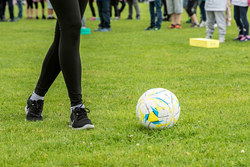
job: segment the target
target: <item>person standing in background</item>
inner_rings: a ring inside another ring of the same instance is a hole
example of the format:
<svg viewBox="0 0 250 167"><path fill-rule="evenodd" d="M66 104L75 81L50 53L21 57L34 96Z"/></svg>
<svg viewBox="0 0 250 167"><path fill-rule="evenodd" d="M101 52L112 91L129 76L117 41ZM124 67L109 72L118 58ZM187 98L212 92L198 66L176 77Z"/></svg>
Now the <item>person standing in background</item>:
<svg viewBox="0 0 250 167"><path fill-rule="evenodd" d="M124 0L119 0L119 1L121 4L122 5L120 9L119 10L119 19L121 16L121 14L124 9L126 5L126 1Z"/></svg>
<svg viewBox="0 0 250 167"><path fill-rule="evenodd" d="M161 29L162 17L161 4L161 0L149 0L149 7L151 22L150 21L150 26L144 30L154 30L156 31ZM155 9L156 7L157 22L155 22Z"/></svg>
<svg viewBox="0 0 250 167"><path fill-rule="evenodd" d="M214 26L215 22L217 23L219 32L219 41L220 43L224 43L225 42L226 28L226 23L225 14L227 2L227 0L206 0L205 8L206 12L207 20L207 27L206 32L207 30L207 34L206 38L209 39L211 39L215 29Z"/></svg>
<svg viewBox="0 0 250 167"><path fill-rule="evenodd" d="M33 0L35 7L36 20L37 19L39 19L38 12L38 2L40 2L42 7L42 19L46 19L45 15L44 12L45 14L44 7L45 9L44 0Z"/></svg>
<svg viewBox="0 0 250 167"><path fill-rule="evenodd" d="M247 17L248 8L250 5L250 1L248 0L232 0L232 4L234 5L234 18L238 28L239 33L238 37L235 38L234 41L237 40L241 42L250 41L249 30L249 23Z"/></svg>
<svg viewBox="0 0 250 167"><path fill-rule="evenodd" d="M188 0L188 2L186 10L188 14L188 15L191 19L192 24L191 27L194 28L199 27L199 22L196 15L196 12L193 12L193 6L194 8L197 3L198 5L198 0Z"/></svg>
<svg viewBox="0 0 250 167"><path fill-rule="evenodd" d="M161 0L161 3L163 7L163 17L162 21L170 21L170 15L168 15L167 9L167 5L166 0Z"/></svg>
<svg viewBox="0 0 250 167"><path fill-rule="evenodd" d="M98 29L97 29L93 31L100 32L107 32L111 31L110 18L110 0L99 0L95 1L97 2L98 9L100 20L100 24L98 25Z"/></svg>
<svg viewBox="0 0 250 167"><path fill-rule="evenodd" d="M26 8L27 15L27 19L33 19L33 1L31 0L26 0L27 7Z"/></svg>
<svg viewBox="0 0 250 167"><path fill-rule="evenodd" d="M5 15L6 2L8 2L8 6L10 19L10 22L16 22L15 18L14 17L14 13L13 0L1 0L0 11L0 21L8 21L4 19L6 18L3 17L5 17L4 13Z"/></svg>
<svg viewBox="0 0 250 167"><path fill-rule="evenodd" d="M206 16L205 5L205 1L207 0L201 0L199 7L200 7L201 16L201 20L200 27L205 27L206 25Z"/></svg>
<svg viewBox="0 0 250 167"><path fill-rule="evenodd" d="M115 20L119 20L119 16L118 3L119 3L118 0L110 0L110 18L112 18L112 7L113 5L115 15L113 16L115 16Z"/></svg>
<svg viewBox="0 0 250 167"><path fill-rule="evenodd" d="M138 0L127 0L127 1L129 8L129 13L127 19L128 20L132 20L133 18L133 5L136 11L136 19L139 20L140 20L140 11L138 3Z"/></svg>
<svg viewBox="0 0 250 167"><path fill-rule="evenodd" d="M89 6L91 10L92 16L90 20L96 20L96 15L95 10L93 5L94 1L95 0L89 0Z"/></svg>
<svg viewBox="0 0 250 167"><path fill-rule="evenodd" d="M171 24L168 28L172 29L177 28L175 29L180 29L182 28L181 23L181 15L183 12L183 1L181 0L167 0L167 6L168 14L171 15Z"/></svg>
<svg viewBox="0 0 250 167"><path fill-rule="evenodd" d="M18 19L22 19L23 15L23 9L22 4L22 0L15 0L17 1L18 11Z"/></svg>
<svg viewBox="0 0 250 167"><path fill-rule="evenodd" d="M226 14L226 22L227 26L231 26L231 1L233 0L227 0Z"/></svg>
<svg viewBox="0 0 250 167"><path fill-rule="evenodd" d="M48 15L47 19L55 19L54 14L53 15L54 11L54 10L50 2L50 0L47 0L47 3Z"/></svg>

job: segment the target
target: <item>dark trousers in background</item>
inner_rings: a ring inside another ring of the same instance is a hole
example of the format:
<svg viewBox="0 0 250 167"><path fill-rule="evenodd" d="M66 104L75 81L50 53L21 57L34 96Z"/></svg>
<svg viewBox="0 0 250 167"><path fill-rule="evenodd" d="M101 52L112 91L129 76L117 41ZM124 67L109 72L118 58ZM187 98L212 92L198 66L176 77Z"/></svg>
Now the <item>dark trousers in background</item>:
<svg viewBox="0 0 250 167"><path fill-rule="evenodd" d="M161 5L161 0L157 0L149 2L149 6L151 21L151 25L149 26L153 27L156 27L160 29L161 27L162 18ZM157 22L155 22L155 10L154 10L156 7Z"/></svg>
<svg viewBox="0 0 250 167"><path fill-rule="evenodd" d="M119 18L126 5L126 1L125 0L121 0L120 2L122 6L121 7L119 10Z"/></svg>
<svg viewBox="0 0 250 167"><path fill-rule="evenodd" d="M249 35L249 23L247 19L247 15L248 7L246 7L234 6L234 18L236 22L237 26L239 30L239 35L245 35L243 36Z"/></svg>
<svg viewBox="0 0 250 167"><path fill-rule="evenodd" d="M99 25L100 28L110 28L110 0L100 0L102 1L97 1L98 10L101 23Z"/></svg>
<svg viewBox="0 0 250 167"><path fill-rule="evenodd" d="M161 3L163 7L163 12L164 10L163 15L165 18L166 16L169 17L171 16L168 15L167 8L166 0L161 0Z"/></svg>
<svg viewBox="0 0 250 167"><path fill-rule="evenodd" d="M14 11L13 4L13 0L0 0L0 19L3 19L5 11L6 3L7 1L8 3L9 11L10 19L13 20L14 20L14 14L13 9Z"/></svg>
<svg viewBox="0 0 250 167"><path fill-rule="evenodd" d="M93 17L96 17L94 6L93 7L94 0L89 0L89 4L91 11Z"/></svg>
<svg viewBox="0 0 250 167"><path fill-rule="evenodd" d="M199 6L200 8L201 15L201 19L202 21L206 21L206 16L205 5L205 1L202 1Z"/></svg>
<svg viewBox="0 0 250 167"><path fill-rule="evenodd" d="M21 13L23 13L22 0L17 0L17 4L19 12L18 10L18 17L21 18L23 17L23 14Z"/></svg>
<svg viewBox="0 0 250 167"><path fill-rule="evenodd" d="M187 9L186 10L189 16L189 17L194 16L192 15L196 13L196 9L194 12L193 9L196 5L197 8L197 5L198 1L196 0L188 0Z"/></svg>
<svg viewBox="0 0 250 167"><path fill-rule="evenodd" d="M119 15L118 4L118 0L110 0L110 17L112 17L112 6L114 9L115 13L115 17L118 17Z"/></svg>

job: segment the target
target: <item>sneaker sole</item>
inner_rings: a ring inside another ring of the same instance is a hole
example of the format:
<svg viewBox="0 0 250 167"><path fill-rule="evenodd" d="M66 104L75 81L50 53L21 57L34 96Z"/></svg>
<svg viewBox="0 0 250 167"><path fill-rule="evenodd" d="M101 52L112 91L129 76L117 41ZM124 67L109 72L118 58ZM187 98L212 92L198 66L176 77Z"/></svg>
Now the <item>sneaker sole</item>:
<svg viewBox="0 0 250 167"><path fill-rule="evenodd" d="M79 130L90 129L94 129L94 125L88 124L84 125L83 127L77 128L72 127L72 125L69 125L69 127L71 127L73 129Z"/></svg>
<svg viewBox="0 0 250 167"><path fill-rule="evenodd" d="M27 116L28 113L27 104L25 107L25 112ZM26 117L25 120L26 121L27 121ZM40 120L38 121L42 121L44 120ZM30 121L29 119L28 121Z"/></svg>

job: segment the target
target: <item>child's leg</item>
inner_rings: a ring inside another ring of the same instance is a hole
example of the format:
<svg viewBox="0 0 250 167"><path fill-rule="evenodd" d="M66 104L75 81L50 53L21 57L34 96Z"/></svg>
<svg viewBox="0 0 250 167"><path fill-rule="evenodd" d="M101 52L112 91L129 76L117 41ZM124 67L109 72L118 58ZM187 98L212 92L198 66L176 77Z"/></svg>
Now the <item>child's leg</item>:
<svg viewBox="0 0 250 167"><path fill-rule="evenodd" d="M243 35L243 25L241 21L240 14L240 7L238 6L234 6L234 18L236 23L239 30L239 35Z"/></svg>
<svg viewBox="0 0 250 167"><path fill-rule="evenodd" d="M160 29L161 28L162 18L161 4L161 0L155 0L154 3L155 9L156 7L157 18L156 27Z"/></svg>
<svg viewBox="0 0 250 167"><path fill-rule="evenodd" d="M38 16L38 2L34 2L35 6L35 14L37 18Z"/></svg>
<svg viewBox="0 0 250 167"><path fill-rule="evenodd" d="M248 7L240 7L240 18L242 22L243 26L243 35L245 36L249 35L249 23L247 17L247 15Z"/></svg>
<svg viewBox="0 0 250 167"><path fill-rule="evenodd" d="M172 25L176 25L176 14L174 12L171 16L171 21Z"/></svg>
<svg viewBox="0 0 250 167"><path fill-rule="evenodd" d="M211 38L214 32L214 27L215 19L215 15L213 11L208 11L206 12L207 20L207 28L206 26L207 37Z"/></svg>
<svg viewBox="0 0 250 167"><path fill-rule="evenodd" d="M229 26L230 24L231 26L231 0L227 0L226 14L226 20Z"/></svg>
<svg viewBox="0 0 250 167"><path fill-rule="evenodd" d="M150 2L149 3L150 19L152 19L150 21L150 25L151 27L155 27L155 16L154 5L154 1L152 1Z"/></svg>
<svg viewBox="0 0 250 167"><path fill-rule="evenodd" d="M219 35L219 39L221 40L225 40L226 30L226 22L225 15L223 11L215 11L214 14L215 12L215 17L217 25L218 25Z"/></svg>
<svg viewBox="0 0 250 167"><path fill-rule="evenodd" d="M40 1L42 8L42 15L43 17L45 13L44 9L45 7L44 2L45 1L41 0Z"/></svg>

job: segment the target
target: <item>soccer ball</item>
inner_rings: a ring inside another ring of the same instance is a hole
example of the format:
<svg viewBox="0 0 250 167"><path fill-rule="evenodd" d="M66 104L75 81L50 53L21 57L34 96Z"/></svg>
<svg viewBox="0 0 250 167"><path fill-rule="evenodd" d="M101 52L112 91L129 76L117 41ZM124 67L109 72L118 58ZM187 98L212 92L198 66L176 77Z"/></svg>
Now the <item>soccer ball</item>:
<svg viewBox="0 0 250 167"><path fill-rule="evenodd" d="M138 101L136 108L136 111L137 117L140 123L145 127L149 129L160 129L169 128L173 126L177 121L180 115L180 104L177 98L173 93L168 90L161 88L154 88L147 91L142 95Z"/></svg>

